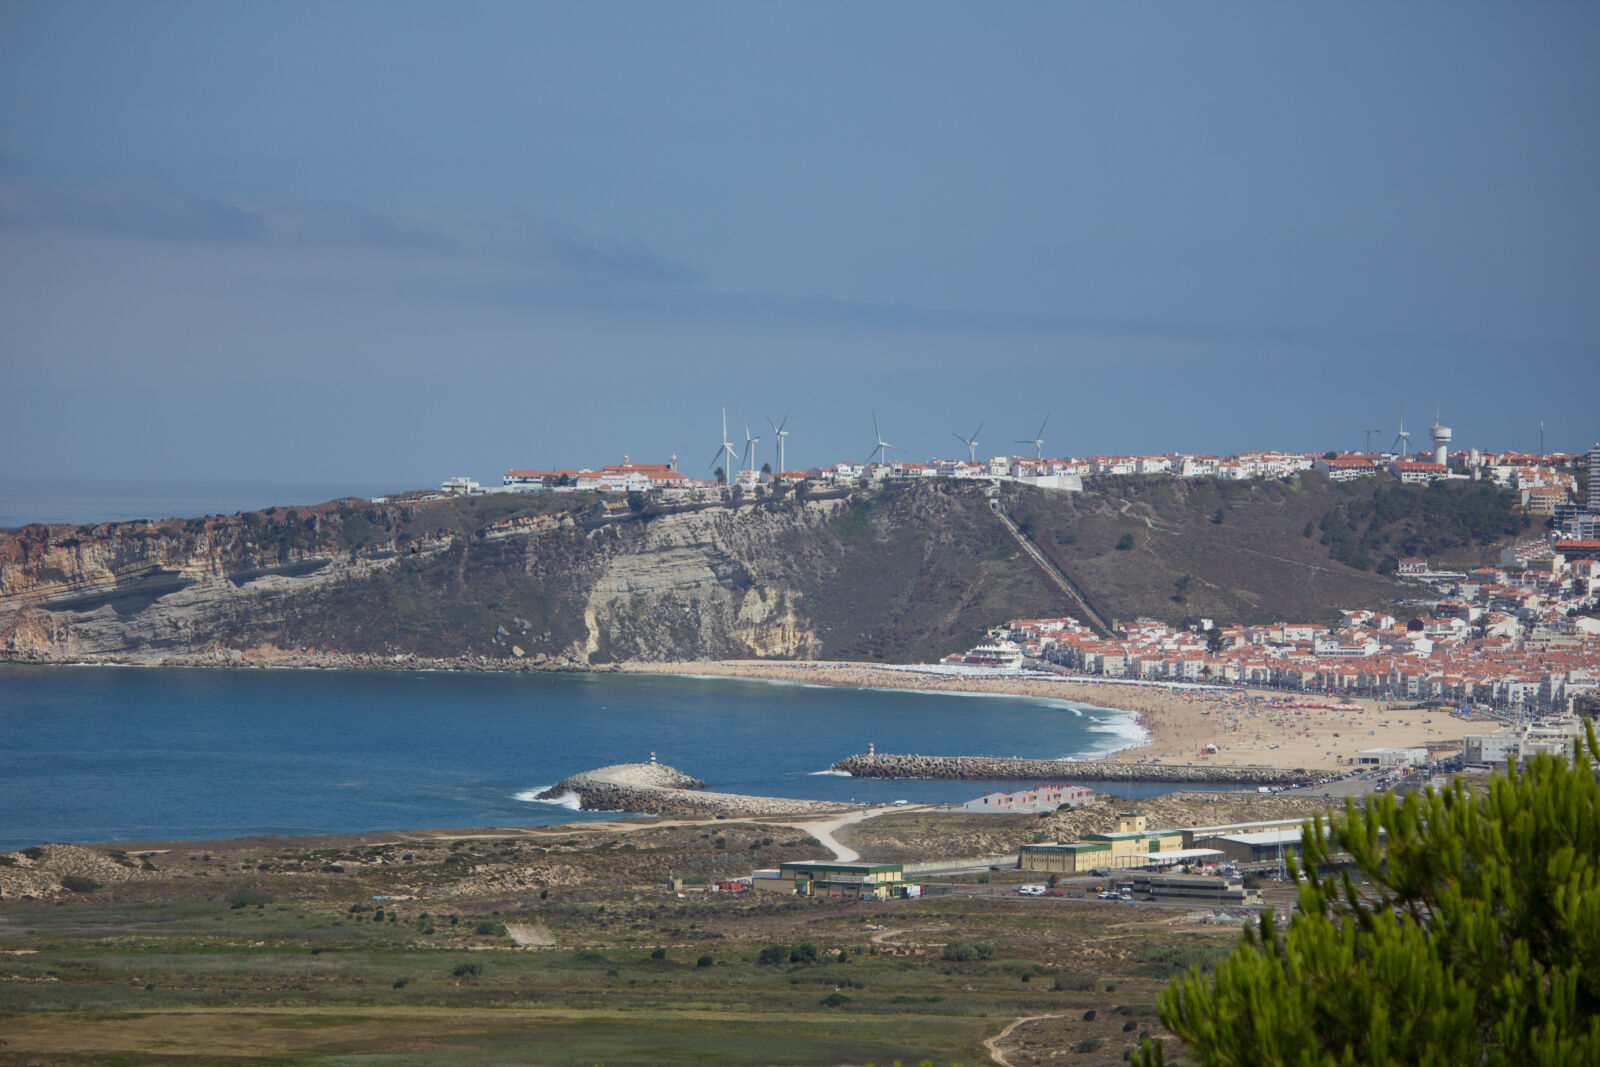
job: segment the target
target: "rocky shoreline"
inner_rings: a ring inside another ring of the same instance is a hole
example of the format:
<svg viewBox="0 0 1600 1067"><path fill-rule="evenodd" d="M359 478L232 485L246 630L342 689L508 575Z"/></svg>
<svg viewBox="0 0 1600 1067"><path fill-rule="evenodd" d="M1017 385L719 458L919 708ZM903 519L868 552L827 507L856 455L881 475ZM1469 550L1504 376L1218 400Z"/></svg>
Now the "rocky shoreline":
<svg viewBox="0 0 1600 1067"><path fill-rule="evenodd" d="M772 797L751 796L704 791L706 783L664 764L653 762L607 766L567 777L538 795L539 800L558 800L570 794L578 798L582 811L630 811L656 815L691 816L741 815L770 816L853 810L851 804Z"/></svg>
<svg viewBox="0 0 1600 1067"><path fill-rule="evenodd" d="M1180 783L1216 783L1250 785L1286 785L1303 783L1315 775L1305 769L1256 766L1198 765L1154 763L1130 763L1112 760L1053 760L1006 757L942 757L907 754L862 753L849 756L834 763L831 769L864 778L989 779L993 780L1167 782Z"/></svg>

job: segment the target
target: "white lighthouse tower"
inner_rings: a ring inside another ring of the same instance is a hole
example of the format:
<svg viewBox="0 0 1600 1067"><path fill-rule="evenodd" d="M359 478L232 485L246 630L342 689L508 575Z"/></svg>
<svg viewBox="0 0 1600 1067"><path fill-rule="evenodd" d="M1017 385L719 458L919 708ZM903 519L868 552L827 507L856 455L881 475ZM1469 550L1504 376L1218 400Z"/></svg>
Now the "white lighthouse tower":
<svg viewBox="0 0 1600 1067"><path fill-rule="evenodd" d="M1437 416L1434 424L1429 431L1433 444L1434 455L1432 460L1441 465L1446 465L1448 461L1448 454L1452 433L1451 428L1440 424Z"/></svg>

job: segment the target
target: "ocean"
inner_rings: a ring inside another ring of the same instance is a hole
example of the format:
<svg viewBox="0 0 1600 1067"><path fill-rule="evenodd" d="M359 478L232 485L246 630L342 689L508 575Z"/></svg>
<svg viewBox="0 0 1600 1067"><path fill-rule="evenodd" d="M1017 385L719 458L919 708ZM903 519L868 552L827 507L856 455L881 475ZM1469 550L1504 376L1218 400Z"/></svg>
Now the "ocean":
<svg viewBox="0 0 1600 1067"><path fill-rule="evenodd" d="M141 519L191 518L278 506L302 506L347 496L366 497L408 487L376 484L370 480L273 482L267 481L188 481L164 479L93 478L55 479L8 475L0 476L0 529L11 529L32 523L84 524Z"/></svg>
<svg viewBox="0 0 1600 1067"><path fill-rule="evenodd" d="M880 752L1086 758L1126 746L1141 735L1130 714L1052 699L864 690L752 681L615 674L503 674L382 671L316 671L0 665L0 850L48 842L82 843L541 824L617 817L533 800L533 794L572 773L604 765L658 759L725 791L833 800L960 802L989 789L1014 789L1033 783L859 780L827 771L831 762L875 744ZM1119 795L1148 795L1165 789L1119 783Z"/></svg>

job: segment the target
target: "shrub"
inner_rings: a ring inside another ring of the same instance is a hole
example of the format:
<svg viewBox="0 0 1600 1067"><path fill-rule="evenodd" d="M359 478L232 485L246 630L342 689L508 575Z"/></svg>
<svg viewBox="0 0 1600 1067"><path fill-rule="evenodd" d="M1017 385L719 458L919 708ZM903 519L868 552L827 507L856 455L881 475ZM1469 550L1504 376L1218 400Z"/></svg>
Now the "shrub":
<svg viewBox="0 0 1600 1067"><path fill-rule="evenodd" d="M650 958L656 960L663 960L667 957L667 952L665 948L657 948L650 953Z"/></svg>
<svg viewBox="0 0 1600 1067"><path fill-rule="evenodd" d="M762 965L773 965L785 963L789 958L791 951L789 945L775 944L763 948L757 958L757 964Z"/></svg>
<svg viewBox="0 0 1600 1067"><path fill-rule="evenodd" d="M1089 1009L1082 1016L1083 1021L1093 1021L1097 1018L1097 1013L1095 1009Z"/></svg>
<svg viewBox="0 0 1600 1067"><path fill-rule="evenodd" d="M1096 978L1091 975L1059 974L1054 978L1053 989L1059 991L1090 992L1095 988L1097 983Z"/></svg>
<svg viewBox="0 0 1600 1067"><path fill-rule="evenodd" d="M276 900L274 895L263 890L250 888L237 889L229 895L228 900L231 907L236 910L251 906L261 907Z"/></svg>
<svg viewBox="0 0 1600 1067"><path fill-rule="evenodd" d="M89 877L74 875L62 876L61 883L65 889L78 893L85 893L92 892L101 888L101 883Z"/></svg>
<svg viewBox="0 0 1600 1067"><path fill-rule="evenodd" d="M1074 1047L1074 1051L1080 1053L1087 1053L1099 1050L1104 1044L1103 1040L1093 1037L1088 1037L1078 1041Z"/></svg>
<svg viewBox="0 0 1600 1067"><path fill-rule="evenodd" d="M1134 539L1132 533L1125 533L1119 538L1114 547L1116 551L1127 551L1132 549L1134 545Z"/></svg>
<svg viewBox="0 0 1600 1067"><path fill-rule="evenodd" d="M473 931L476 936L506 936L508 932L505 925L484 919L475 924Z"/></svg>
<svg viewBox="0 0 1600 1067"><path fill-rule="evenodd" d="M28 858L34 860L42 859L44 855L44 849L40 846L32 846L22 850L22 854Z"/></svg>
<svg viewBox="0 0 1600 1067"><path fill-rule="evenodd" d="M823 1006L832 1008L841 1006L850 1002L851 998L841 993L835 992L823 998L820 1002Z"/></svg>
<svg viewBox="0 0 1600 1067"><path fill-rule="evenodd" d="M965 962L991 959L995 953L994 945L986 942L957 940L946 944L941 957L949 961Z"/></svg>
<svg viewBox="0 0 1600 1067"><path fill-rule="evenodd" d="M1155 946L1140 953L1140 971L1159 977L1185 972L1194 967L1205 973L1211 972L1218 961L1232 954L1233 948L1213 945L1193 944L1171 944Z"/></svg>
<svg viewBox="0 0 1600 1067"><path fill-rule="evenodd" d="M709 955L702 955L697 960L696 967L708 967L713 966L714 962L713 956Z"/></svg>
<svg viewBox="0 0 1600 1067"><path fill-rule="evenodd" d="M818 955L816 947L809 943L801 943L794 946L790 953L789 962L809 964L817 961Z"/></svg>
<svg viewBox="0 0 1600 1067"><path fill-rule="evenodd" d="M476 963L462 963L455 966L452 972L453 976L459 978L476 978L482 975L482 968L480 964Z"/></svg>

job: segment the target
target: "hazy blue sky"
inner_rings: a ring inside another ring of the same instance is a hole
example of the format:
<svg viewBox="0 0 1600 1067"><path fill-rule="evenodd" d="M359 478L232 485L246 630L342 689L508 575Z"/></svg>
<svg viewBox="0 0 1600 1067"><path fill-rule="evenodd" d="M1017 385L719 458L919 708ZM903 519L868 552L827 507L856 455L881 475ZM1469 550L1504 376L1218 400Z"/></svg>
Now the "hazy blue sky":
<svg viewBox="0 0 1600 1067"><path fill-rule="evenodd" d="M1046 452L1350 448L1370 429L1424 428L1439 404L1460 445L1536 448L1542 418L1551 448L1582 449L1600 436L1600 12L1596 4L778 4L6 3L0 6L0 408L10 474L67 479L145 475L405 486L517 468L681 456L685 469L706 470L725 405L735 434L791 410L790 466L868 455L875 408L887 438L919 458L965 452L951 436L985 423L982 452L1012 452L1049 412Z"/></svg>

